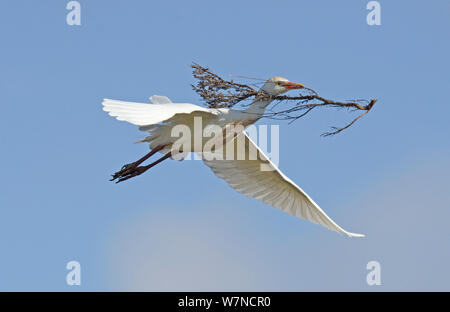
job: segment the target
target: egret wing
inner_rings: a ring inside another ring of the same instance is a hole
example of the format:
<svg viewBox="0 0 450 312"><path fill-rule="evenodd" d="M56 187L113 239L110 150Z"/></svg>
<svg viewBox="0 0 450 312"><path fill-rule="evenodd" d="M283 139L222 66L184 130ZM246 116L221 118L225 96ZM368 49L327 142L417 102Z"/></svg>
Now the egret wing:
<svg viewBox="0 0 450 312"><path fill-rule="evenodd" d="M237 191L249 197L255 198L265 203L281 210L287 213L310 221L314 223L322 225L329 229L340 233L344 233L351 237L362 237L365 235L348 232L334 222L303 190L287 177L276 167L253 141L243 132L233 140L234 150L234 159L229 161L226 157L226 152L227 144L222 149L222 158L225 160L207 160L206 158L211 159L211 155L203 154L204 162L208 167L210 167L216 176L223 179L233 188ZM245 142L245 146L243 145L239 146L237 142ZM256 152L252 156L252 150Z"/></svg>
<svg viewBox="0 0 450 312"><path fill-rule="evenodd" d="M168 98L162 99L162 97L156 98L153 96L151 100L160 104L138 103L108 99L104 99L102 103L103 105L103 110L109 113L109 115L115 117L119 120L128 122L140 126L144 126L156 124L168 120L176 114L188 114L197 111L209 112L208 109L200 106L188 103L171 103Z"/></svg>

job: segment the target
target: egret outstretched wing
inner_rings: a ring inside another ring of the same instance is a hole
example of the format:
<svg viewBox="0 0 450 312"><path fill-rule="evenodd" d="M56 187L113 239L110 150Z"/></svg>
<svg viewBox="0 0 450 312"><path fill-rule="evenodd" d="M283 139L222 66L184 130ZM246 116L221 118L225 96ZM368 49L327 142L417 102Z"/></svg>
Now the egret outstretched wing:
<svg viewBox="0 0 450 312"><path fill-rule="evenodd" d="M117 120L126 121L135 125L144 126L156 124L168 120L176 114L188 114L197 111L209 112L208 109L200 106L188 103L171 103L167 97L156 96L152 96L151 99L153 103L157 103L159 104L141 103L131 102L108 99L104 99L102 103L103 105L103 110L109 113L109 115L117 118Z"/></svg>
<svg viewBox="0 0 450 312"><path fill-rule="evenodd" d="M209 157L211 159L211 155L204 154L204 164L211 168L215 175L223 179L233 188L237 191L249 197L255 198L267 204L282 210L287 213L310 221L324 226L331 230L345 234L351 237L362 237L365 235L348 232L334 222L303 190L281 172L263 153L257 145L243 132L238 135L234 141L234 160L226 160L226 146L222 149L223 153L223 160L209 160L205 159ZM244 136L245 147L238 147L239 136ZM252 150L257 152L255 157L251 157Z"/></svg>

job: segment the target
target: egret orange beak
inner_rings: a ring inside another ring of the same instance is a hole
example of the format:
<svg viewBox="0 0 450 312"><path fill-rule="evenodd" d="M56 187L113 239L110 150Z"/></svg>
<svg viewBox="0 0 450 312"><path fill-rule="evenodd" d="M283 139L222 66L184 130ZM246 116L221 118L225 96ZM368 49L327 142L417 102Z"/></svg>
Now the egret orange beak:
<svg viewBox="0 0 450 312"><path fill-rule="evenodd" d="M305 88L305 86L299 83L291 82L285 82L282 84L285 88L290 89L300 89Z"/></svg>

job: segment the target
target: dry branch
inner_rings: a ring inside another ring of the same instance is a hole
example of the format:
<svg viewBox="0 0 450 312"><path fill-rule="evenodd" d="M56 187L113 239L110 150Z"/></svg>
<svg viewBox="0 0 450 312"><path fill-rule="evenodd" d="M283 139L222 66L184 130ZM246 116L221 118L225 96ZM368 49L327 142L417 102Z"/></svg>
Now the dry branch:
<svg viewBox="0 0 450 312"><path fill-rule="evenodd" d="M247 99L253 96L256 96L260 93L248 85L236 83L232 81L228 81L213 73L207 68L201 66L195 63L190 66L193 68L193 75L198 81L196 85L192 85L193 90L199 94L205 102L208 107L213 108L231 107L238 103Z"/></svg>
<svg viewBox="0 0 450 312"><path fill-rule="evenodd" d="M194 63L190 66L193 68L193 75L198 81L196 85L192 85L193 90L198 93L208 107L213 108L232 107L241 102L254 98L268 97L277 102L263 117L281 120L289 120L292 122L306 115L316 108L321 107L327 107L357 111L363 112L344 127L332 127L332 131L324 133L321 136L329 136L337 134L350 127L363 116L369 112L377 100L353 100L345 102L341 102L327 99L321 96L315 91L308 88L302 89L301 93L297 96L272 96L261 90L257 90L246 84L237 83L232 80L228 81L213 73L207 68ZM288 102L290 106L280 111L275 111L275 109L280 102Z"/></svg>

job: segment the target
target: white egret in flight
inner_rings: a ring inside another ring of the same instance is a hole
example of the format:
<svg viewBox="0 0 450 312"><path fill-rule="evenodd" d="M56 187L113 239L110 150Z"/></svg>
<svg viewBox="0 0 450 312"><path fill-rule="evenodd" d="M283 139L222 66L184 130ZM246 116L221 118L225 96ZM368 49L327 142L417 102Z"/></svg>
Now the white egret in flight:
<svg viewBox="0 0 450 312"><path fill-rule="evenodd" d="M270 96L277 96L290 90L305 88L302 84L289 81L281 77L272 77L266 81L261 90L269 96L262 98L257 98L243 111L227 108L209 108L187 103L172 103L167 97L155 95L149 98L152 103L138 103L107 99L103 101L103 110L120 120L139 126L141 130L148 132L150 136L139 142L146 142L150 143L151 152L135 162L123 166L121 170L115 173L112 180L123 181L141 174L155 165L172 156L172 147L179 138L172 136L172 129L178 125L186 125L194 132L194 117L202 117L202 126L214 125L223 128L232 125L240 125L244 128L254 123L264 115L266 108L272 100ZM236 142L243 139L246 149L235 148L234 153L241 153L231 160L225 157L221 159L209 159L203 158L204 163L211 168L216 176L223 179L235 190L247 196L255 198L267 204L282 210L287 213L324 226L331 230L353 237L361 237L365 235L348 232L335 223L304 191L280 171L248 136L245 132L241 131L237 135L227 139ZM148 165L140 165L157 152L164 153L163 157ZM190 152L202 153L202 146L189 144L191 148ZM251 149L258 151L258 156L251 159L249 155ZM261 170L262 166L268 166L269 170Z"/></svg>

